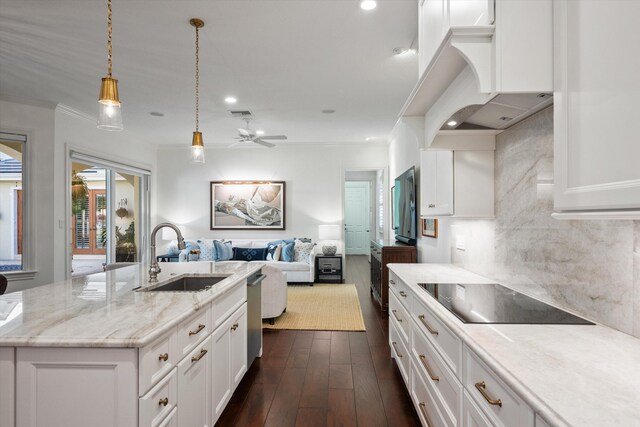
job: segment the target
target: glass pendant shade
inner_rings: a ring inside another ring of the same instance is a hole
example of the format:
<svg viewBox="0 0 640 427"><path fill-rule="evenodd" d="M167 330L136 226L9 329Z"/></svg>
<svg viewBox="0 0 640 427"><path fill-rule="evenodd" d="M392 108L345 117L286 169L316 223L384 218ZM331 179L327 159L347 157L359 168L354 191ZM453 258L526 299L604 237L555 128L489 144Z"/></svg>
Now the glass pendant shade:
<svg viewBox="0 0 640 427"><path fill-rule="evenodd" d="M197 131L193 132L192 147L192 163L205 163L205 159L203 142L202 133Z"/></svg>
<svg viewBox="0 0 640 427"><path fill-rule="evenodd" d="M104 130L119 131L123 130L121 110L121 104L118 95L117 80L105 76L102 81L98 105L98 122L97 127Z"/></svg>

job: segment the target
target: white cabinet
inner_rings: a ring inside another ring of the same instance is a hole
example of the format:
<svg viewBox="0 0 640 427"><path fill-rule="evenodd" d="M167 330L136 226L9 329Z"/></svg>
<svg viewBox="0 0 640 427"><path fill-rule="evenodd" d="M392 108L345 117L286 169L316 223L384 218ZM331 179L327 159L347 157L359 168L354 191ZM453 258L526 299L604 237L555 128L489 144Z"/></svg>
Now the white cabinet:
<svg viewBox="0 0 640 427"><path fill-rule="evenodd" d="M177 381L176 368L173 368L164 378L143 396L139 400L139 427L159 427L169 415L176 410L178 400Z"/></svg>
<svg viewBox="0 0 640 427"><path fill-rule="evenodd" d="M212 382L211 404L213 424L219 418L231 396L232 392L231 369L231 357L230 348L231 346L230 321L227 321L218 328L212 335L211 339L212 353L216 356L211 358L211 372Z"/></svg>
<svg viewBox="0 0 640 427"><path fill-rule="evenodd" d="M23 427L51 426L80 427L116 427L137 426L138 419L137 372L137 349L91 348L18 348L16 355L16 425Z"/></svg>
<svg viewBox="0 0 640 427"><path fill-rule="evenodd" d="M494 152L490 150L476 151L424 150L421 154L420 180L421 184L420 191L421 209L419 214L423 217L454 216L464 218L494 218Z"/></svg>
<svg viewBox="0 0 640 427"><path fill-rule="evenodd" d="M11 347L0 348L0 427L13 427L15 422L14 417L15 391L14 387L15 383L15 349Z"/></svg>
<svg viewBox="0 0 640 427"><path fill-rule="evenodd" d="M200 427L208 425L211 418L211 412L210 397L212 382L210 372L212 355L211 338L208 338L198 346L178 364L177 369L178 397L178 425Z"/></svg>
<svg viewBox="0 0 640 427"><path fill-rule="evenodd" d="M636 130L640 81L638 74L640 58L636 53L640 42L640 33L637 29L640 12L640 2L624 0L598 1L554 1L554 87L555 91L554 132L555 211L578 212L627 209L635 212L611 212L608 217L640 218L640 147Z"/></svg>
<svg viewBox="0 0 640 427"><path fill-rule="evenodd" d="M230 328L230 355L231 365L232 391L236 388L242 379L247 370L247 307L245 303L231 318L232 324Z"/></svg>

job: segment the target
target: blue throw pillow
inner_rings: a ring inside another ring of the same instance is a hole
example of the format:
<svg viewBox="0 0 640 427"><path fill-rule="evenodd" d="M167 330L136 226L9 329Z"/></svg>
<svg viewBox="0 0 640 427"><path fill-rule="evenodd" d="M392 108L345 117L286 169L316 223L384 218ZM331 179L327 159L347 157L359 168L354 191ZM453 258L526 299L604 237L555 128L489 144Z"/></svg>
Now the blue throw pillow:
<svg viewBox="0 0 640 427"><path fill-rule="evenodd" d="M267 253L271 255L273 258L276 249L279 244L282 243L288 244L289 243L293 243L296 241L293 239L280 239L282 240L278 240L267 243Z"/></svg>
<svg viewBox="0 0 640 427"><path fill-rule="evenodd" d="M281 260L287 262L293 262L294 258L294 248L295 244L293 242L289 243L286 243L282 250L281 256Z"/></svg>
<svg viewBox="0 0 640 427"><path fill-rule="evenodd" d="M215 260L218 261L231 260L233 257L232 241L220 242L214 239L214 244L216 252L216 256Z"/></svg>
<svg viewBox="0 0 640 427"><path fill-rule="evenodd" d="M233 260L248 261L266 260L267 248L243 248L233 247Z"/></svg>

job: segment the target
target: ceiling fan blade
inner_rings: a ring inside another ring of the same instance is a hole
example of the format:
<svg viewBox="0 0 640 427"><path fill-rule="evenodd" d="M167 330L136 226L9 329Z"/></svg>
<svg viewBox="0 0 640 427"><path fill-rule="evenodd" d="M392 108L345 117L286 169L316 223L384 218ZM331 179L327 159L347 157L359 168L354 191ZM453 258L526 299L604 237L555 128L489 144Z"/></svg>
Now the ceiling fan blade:
<svg viewBox="0 0 640 427"><path fill-rule="evenodd" d="M250 131L246 129L238 128L239 133L244 136L249 136L251 135Z"/></svg>
<svg viewBox="0 0 640 427"><path fill-rule="evenodd" d="M269 148L275 147L275 144L274 144L264 141L260 138L257 138L253 140L255 143Z"/></svg>
<svg viewBox="0 0 640 427"><path fill-rule="evenodd" d="M286 140L288 136L284 135L269 135L267 136L260 136L260 139L281 140Z"/></svg>

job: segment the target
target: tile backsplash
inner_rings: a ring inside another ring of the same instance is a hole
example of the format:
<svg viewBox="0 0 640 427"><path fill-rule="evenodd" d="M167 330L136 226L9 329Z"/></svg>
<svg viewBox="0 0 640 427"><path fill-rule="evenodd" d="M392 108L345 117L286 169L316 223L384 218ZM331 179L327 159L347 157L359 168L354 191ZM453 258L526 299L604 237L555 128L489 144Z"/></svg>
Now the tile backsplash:
<svg viewBox="0 0 640 427"><path fill-rule="evenodd" d="M495 158L495 220L451 220L451 258L453 263L485 276L524 290L626 333L640 337L640 221L603 221L585 220L577 221L557 220L550 217L553 210L553 109L549 108L497 136ZM465 250L456 249L456 241L460 238L465 240Z"/></svg>

